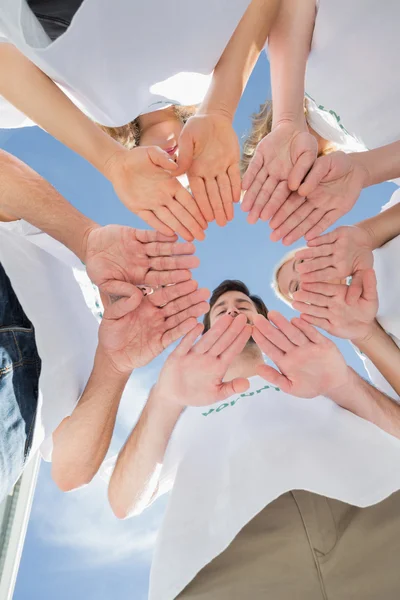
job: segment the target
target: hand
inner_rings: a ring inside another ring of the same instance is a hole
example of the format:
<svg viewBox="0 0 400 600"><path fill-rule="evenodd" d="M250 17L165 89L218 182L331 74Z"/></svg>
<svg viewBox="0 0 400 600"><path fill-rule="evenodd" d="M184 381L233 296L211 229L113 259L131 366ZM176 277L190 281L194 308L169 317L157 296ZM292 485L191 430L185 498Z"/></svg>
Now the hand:
<svg viewBox="0 0 400 600"><path fill-rule="evenodd" d="M271 236L272 241L283 239L284 245L290 245L304 236L308 241L321 234L341 217L352 209L368 179L368 172L361 164L353 159L351 154L346 154L342 152L334 152L317 158L310 172L298 190L298 194L304 198L303 202L292 202L286 209L286 220L276 228Z"/></svg>
<svg viewBox="0 0 400 600"><path fill-rule="evenodd" d="M265 222L273 217L289 196L291 191L296 191L317 157L318 147L316 139L309 133L305 122L300 125L292 123L283 123L274 128L258 145L254 156L243 179L242 187L246 192L241 207L244 212L249 212L248 223L255 224L259 218Z"/></svg>
<svg viewBox="0 0 400 600"><path fill-rule="evenodd" d="M332 335L353 341L365 339L370 334L378 309L378 298L376 286L376 277L373 268L361 273L362 296L353 304L349 306L346 302L347 285L320 283L307 283L301 284L301 289L293 294L294 299L293 308L301 312L301 319L323 329Z"/></svg>
<svg viewBox="0 0 400 600"><path fill-rule="evenodd" d="M101 227L95 227L90 230L86 238L86 247L84 253L84 260L89 278L99 287L101 292L117 295L129 296L133 294L132 287L145 284L153 287L177 283L189 280L192 276L190 270L199 266L199 259L194 256L195 246L190 243L176 243L176 236L165 236L157 232L148 230L140 230L125 226L111 225Z"/></svg>
<svg viewBox="0 0 400 600"><path fill-rule="evenodd" d="M372 248L373 242L369 233L361 227L355 226L343 226L327 234L313 239L308 242L309 248L300 250L295 255L296 259L305 261L297 264L297 270L301 275L301 283L327 282L338 279L342 280L352 275L351 285L347 289L346 301L350 304L355 304L362 292L363 271L373 268L373 257Z"/></svg>
<svg viewBox="0 0 400 600"><path fill-rule="evenodd" d="M109 160L104 170L105 175L111 182L117 195L126 207L141 218L152 227L164 235L172 235L176 233L186 240L191 241L195 238L202 241L205 237L204 229L208 226L193 197L172 174L177 170L177 165L170 159L168 154L158 147L139 147L129 150L121 147Z"/></svg>
<svg viewBox="0 0 400 600"><path fill-rule="evenodd" d="M209 304L205 301L209 294L208 289L197 289L197 282L192 280L158 289L154 294L144 297L140 291L135 288L131 296L118 299L112 304L111 298L105 305L104 315L99 330L99 342L117 370L121 372L128 372L147 364L164 350L172 343L196 327L198 317L206 313L209 308Z"/></svg>
<svg viewBox="0 0 400 600"><path fill-rule="evenodd" d="M231 119L226 116L214 114L201 114L190 118L183 129L179 141L178 175L187 171L191 191L205 219L210 222L215 219L218 226L224 226L229 221L233 219L233 204L240 200L241 187L239 166L240 150L237 136L233 129Z"/></svg>
<svg viewBox="0 0 400 600"><path fill-rule="evenodd" d="M183 338L179 345L167 359L160 374L156 387L161 396L167 396L169 400L182 407L187 406L206 406L225 399L234 394L244 392L249 386L248 380L244 378L236 378L228 382L223 382L224 377L233 359L238 356L245 346L251 335L252 327L246 324L247 320L244 314L233 318L226 314L195 344L196 338L201 334L203 327L200 323Z"/></svg>
<svg viewBox="0 0 400 600"><path fill-rule="evenodd" d="M347 382L349 374L347 366L340 352L333 342L322 335L312 326L300 319L296 318L289 322L279 313L271 310L268 315L269 321L261 315L257 315L254 320L253 338L263 352L275 363L279 370L266 365L259 366L257 370L259 375L274 385L278 386L286 393L303 398L313 398L319 395L327 395Z"/></svg>

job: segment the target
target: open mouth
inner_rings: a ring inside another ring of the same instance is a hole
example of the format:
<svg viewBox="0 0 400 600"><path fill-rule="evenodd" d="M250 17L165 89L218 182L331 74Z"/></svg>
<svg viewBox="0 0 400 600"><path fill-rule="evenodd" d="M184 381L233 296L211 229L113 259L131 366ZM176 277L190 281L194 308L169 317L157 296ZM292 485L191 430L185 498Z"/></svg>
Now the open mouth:
<svg viewBox="0 0 400 600"><path fill-rule="evenodd" d="M178 145L175 145L175 146L165 149L165 152L169 154L171 156L173 156L176 152L178 148Z"/></svg>

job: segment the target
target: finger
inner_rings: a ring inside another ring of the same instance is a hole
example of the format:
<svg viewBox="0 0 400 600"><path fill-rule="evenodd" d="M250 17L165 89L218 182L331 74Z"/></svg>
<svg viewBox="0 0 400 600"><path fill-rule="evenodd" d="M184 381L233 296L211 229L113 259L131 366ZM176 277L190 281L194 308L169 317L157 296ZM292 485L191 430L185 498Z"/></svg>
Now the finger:
<svg viewBox="0 0 400 600"><path fill-rule="evenodd" d="M301 290L294 292L293 297L294 301L297 302L306 303L315 306L327 308L331 305L330 297L325 295L312 292L301 289Z"/></svg>
<svg viewBox="0 0 400 600"><path fill-rule="evenodd" d="M178 340L178 339L192 330L198 325L197 318L192 317L180 323L174 328L166 331L163 335L161 339L162 344L164 349L165 349L171 344Z"/></svg>
<svg viewBox="0 0 400 600"><path fill-rule="evenodd" d="M245 392L250 386L250 382L244 378L236 378L230 381L222 383L218 392L218 400L220 401L228 398L233 395Z"/></svg>
<svg viewBox="0 0 400 600"><path fill-rule="evenodd" d="M305 202L296 210L295 210L287 220L275 230L271 233L270 238L273 241L278 241L285 238L287 236L300 224L305 221L307 221L307 219L314 209L309 203Z"/></svg>
<svg viewBox="0 0 400 600"><path fill-rule="evenodd" d="M151 286L155 287L162 286L166 286L183 282L187 281L192 279L192 274L190 270L184 269L177 269L179 270L161 271L150 271L146 274L144 283Z"/></svg>
<svg viewBox="0 0 400 600"><path fill-rule="evenodd" d="M305 238L307 241L319 236L327 229L337 221L345 213L335 209L328 212L305 234Z"/></svg>
<svg viewBox="0 0 400 600"><path fill-rule="evenodd" d="M196 304L191 305L186 309L167 318L165 324L166 330L173 329L177 326L182 322L192 317L198 318L202 316L208 312L209 308L208 302L203 301Z"/></svg>
<svg viewBox="0 0 400 600"><path fill-rule="evenodd" d="M237 337L246 328L247 320L244 316L240 315L240 319L234 317L233 321L228 328L215 342L209 349L208 352L211 356L218 356L228 349L234 342Z"/></svg>
<svg viewBox="0 0 400 600"><path fill-rule="evenodd" d="M275 311L269 311L268 316L269 320L284 334L291 343L297 346L302 346L306 344L308 340L292 323L283 317L279 312Z"/></svg>
<svg viewBox="0 0 400 600"><path fill-rule="evenodd" d="M295 257L297 260L301 260L310 261L310 263L306 262L309 267L313 263L313 259L325 256L331 256L334 250L334 246L326 244L327 245L321 245L317 247L313 248L303 248L296 252Z"/></svg>
<svg viewBox="0 0 400 600"><path fill-rule="evenodd" d="M307 245L309 247L317 247L317 246L333 244L337 241L338 237L337 229L333 231L328 233L308 240Z"/></svg>
<svg viewBox="0 0 400 600"><path fill-rule="evenodd" d="M293 344L283 332L272 324L270 321L274 322L273 318L280 314L275 311L270 311L268 314L268 319L261 320L257 314L254 318L254 326L262 332L264 336L278 348L284 352L288 352L293 349ZM287 322L283 317L281 318Z"/></svg>
<svg viewBox="0 0 400 600"><path fill-rule="evenodd" d="M208 289L204 288L201 288L189 294L180 297L175 300L168 303L162 310L164 316L169 317L173 315L183 311L192 306L200 303L207 300L210 294Z"/></svg>
<svg viewBox="0 0 400 600"><path fill-rule="evenodd" d="M346 297L346 303L351 306L353 306L357 303L361 296L363 291L363 275L362 271L357 271L359 272L354 273L352 277L350 285L348 287Z"/></svg>
<svg viewBox="0 0 400 600"><path fill-rule="evenodd" d="M143 294L136 286L132 286L130 296L127 297L121 293L108 294L109 303L105 307L104 314L104 318L116 320L121 319L134 310L137 309L143 299ZM118 291L117 286L114 291ZM122 292L122 286L119 291ZM125 287L124 293L126 293L126 289Z"/></svg>
<svg viewBox="0 0 400 600"><path fill-rule="evenodd" d="M143 210L138 212L138 216L142 219L149 225L155 229L158 232L166 236L171 236L175 235L174 230L156 216L152 211L148 210Z"/></svg>
<svg viewBox="0 0 400 600"><path fill-rule="evenodd" d="M323 318L315 317L311 315L302 314L300 320L305 323L318 327L326 331L326 332L330 333L331 329L331 325L329 321L328 320Z"/></svg>
<svg viewBox="0 0 400 600"><path fill-rule="evenodd" d="M197 256L189 255L190 256L184 255L182 256L161 256L153 258L149 260L150 268L154 270L160 271L164 271L180 269L190 269L199 267L200 261Z"/></svg>
<svg viewBox="0 0 400 600"><path fill-rule="evenodd" d="M252 208L249 213L247 220L249 224L255 224L266 206L269 202L271 197L275 190L279 182L275 177L268 177L262 187L256 198Z"/></svg>
<svg viewBox="0 0 400 600"><path fill-rule="evenodd" d="M282 225L296 210L301 206L307 201L302 197L295 193L291 193L285 202L284 202L273 216L270 222L270 226L272 229L276 229Z"/></svg>
<svg viewBox="0 0 400 600"><path fill-rule="evenodd" d="M310 273L302 274L301 273L300 278L301 284L306 283L324 282L328 282L337 279L337 273L336 269L332 267L327 268L319 271L314 271Z"/></svg>
<svg viewBox="0 0 400 600"><path fill-rule="evenodd" d="M226 225L227 221L222 199L219 190L216 179L207 179L205 182L206 191L214 214L217 225L222 226Z"/></svg>
<svg viewBox="0 0 400 600"><path fill-rule="evenodd" d="M315 151L311 150L307 150L301 153L298 157L294 165L289 174L288 179L288 185L291 191L295 191L299 188L303 180L307 181L305 178L314 164L317 157L317 148L315 148ZM307 194L302 193L303 197Z"/></svg>
<svg viewBox="0 0 400 600"><path fill-rule="evenodd" d="M193 350L195 353L202 354L209 351L209 350L223 334L229 327L232 323L234 319L229 315L224 315L216 321L216 323L204 334L199 342L194 346ZM246 320L245 315L239 315L238 319L240 318L245 324Z"/></svg>
<svg viewBox="0 0 400 600"><path fill-rule="evenodd" d="M260 217L262 221L268 221L271 217L274 218L281 208L286 202L290 196L290 191L286 181L281 181L277 186L272 194L270 199L267 205L263 209L261 213Z"/></svg>
<svg viewBox="0 0 400 600"><path fill-rule="evenodd" d="M163 222L167 224L171 229L187 241L191 242L194 237L191 232L187 229L169 209L169 208L165 206L161 206L155 209L156 216Z"/></svg>
<svg viewBox="0 0 400 600"><path fill-rule="evenodd" d="M198 224L203 232L208 226L207 221L201 212L200 209L191 193L185 189L181 184L175 194L175 198L189 213Z"/></svg>
<svg viewBox="0 0 400 600"><path fill-rule="evenodd" d="M298 192L301 196L306 197L312 193L316 189L319 184L330 171L330 160L326 160L326 157L319 157L314 163L312 168L306 177L303 183L298 187Z"/></svg>
<svg viewBox="0 0 400 600"><path fill-rule="evenodd" d="M163 242L169 242L172 246L176 242L178 238L175 234L171 235L164 235L157 231L136 229L132 231L134 231L134 236L136 236L136 239L142 243L146 244L146 251L147 253L148 244ZM189 251L184 253L190 253Z"/></svg>
<svg viewBox="0 0 400 600"><path fill-rule="evenodd" d="M170 157L167 153L157 146L149 146L147 150L148 156L151 162L156 166L158 166L167 171L172 172L177 170L177 164Z"/></svg>
<svg viewBox="0 0 400 600"><path fill-rule="evenodd" d="M180 357L184 356L188 354L196 340L201 334L204 328L203 324L198 323L195 327L185 335L173 353L176 356Z"/></svg>
<svg viewBox="0 0 400 600"><path fill-rule="evenodd" d="M329 319L329 309L324 307L305 303L304 302L294 301L292 304L293 308L303 314L311 315L317 317Z"/></svg>
<svg viewBox="0 0 400 600"><path fill-rule="evenodd" d="M184 127L178 141L178 152L177 175L180 175L189 171L191 165L193 161L194 145L192 138L188 132Z"/></svg>
<svg viewBox="0 0 400 600"><path fill-rule="evenodd" d="M164 306L170 302L182 296L184 296L196 290L199 284L194 280L187 280L189 281L182 282L175 285L170 285L158 289L149 297L149 301L155 306L159 307Z"/></svg>
<svg viewBox="0 0 400 600"><path fill-rule="evenodd" d="M203 229L200 225L190 213L178 200L173 200L168 203L168 208L171 212L176 218L196 240L203 241L205 238L205 234ZM177 230L178 234L180 232Z"/></svg>
<svg viewBox="0 0 400 600"><path fill-rule="evenodd" d="M312 272L330 267L335 269L332 263L332 256L321 256L310 261L298 262L296 265L296 269L298 273L303 274Z"/></svg>
<svg viewBox="0 0 400 600"><path fill-rule="evenodd" d="M145 251L147 256L151 258L154 257L168 256L181 255L194 255L196 248L194 244L189 242L180 243L176 242L160 241L153 241L145 243ZM151 232L159 235L157 232Z"/></svg>
<svg viewBox="0 0 400 600"><path fill-rule="evenodd" d="M242 352L251 336L252 332L252 327L248 325L245 325L244 329L243 329L229 347L221 353L220 358L229 366L235 357L239 355Z"/></svg>
<svg viewBox="0 0 400 600"><path fill-rule="evenodd" d="M251 185L247 190L244 195L241 207L244 212L250 211L253 206L255 201L265 182L268 177L268 170L264 165L257 174L254 180Z"/></svg>
<svg viewBox="0 0 400 600"><path fill-rule="evenodd" d="M363 271L362 275L363 291L362 295L365 300L370 302L378 300L377 285L376 273L375 273L374 269L367 269Z"/></svg>
<svg viewBox="0 0 400 600"><path fill-rule="evenodd" d="M211 222L215 220L215 216L209 200L204 181L201 177L189 175L189 182L191 190L196 202L200 209L203 215L207 222Z"/></svg>
<svg viewBox="0 0 400 600"><path fill-rule="evenodd" d="M232 221L234 213L233 208L233 200L231 184L229 178L227 174L222 174L217 176L217 183L219 190L220 195L225 213L227 221Z"/></svg>
<svg viewBox="0 0 400 600"><path fill-rule="evenodd" d="M274 362L278 364L279 360L284 357L285 353L276 346L258 329L254 327L252 335L253 339L260 349L265 354Z"/></svg>
<svg viewBox="0 0 400 600"><path fill-rule="evenodd" d="M326 337L319 332L306 320L302 318L293 318L292 323L302 331L307 337L310 341L316 344L326 344L328 341ZM329 326L329 322L325 322ZM321 321L325 321L323 318Z"/></svg>
<svg viewBox="0 0 400 600"><path fill-rule="evenodd" d="M263 156L261 152L256 149L255 153L248 167L246 172L243 177L242 184L241 186L242 190L248 190L254 182L256 178L263 166Z"/></svg>
<svg viewBox="0 0 400 600"><path fill-rule="evenodd" d="M273 385L279 388L286 393L290 393L291 388L291 384L289 380L282 374L278 371L272 367L268 365L259 365L256 370L258 375Z"/></svg>
<svg viewBox="0 0 400 600"><path fill-rule="evenodd" d="M289 245L300 239L302 237L314 226L314 224L320 220L323 213L322 209L315 209L286 236L282 240L283 244Z"/></svg>
<svg viewBox="0 0 400 600"><path fill-rule="evenodd" d="M305 283L301 282L301 290L312 292L329 297L333 297L337 295L342 288L347 288L347 286L338 284L325 283L321 282L311 283Z"/></svg>
<svg viewBox="0 0 400 600"><path fill-rule="evenodd" d="M229 167L227 172L230 182L233 200L234 204L240 201L241 193L241 183L240 170L238 164L234 164Z"/></svg>

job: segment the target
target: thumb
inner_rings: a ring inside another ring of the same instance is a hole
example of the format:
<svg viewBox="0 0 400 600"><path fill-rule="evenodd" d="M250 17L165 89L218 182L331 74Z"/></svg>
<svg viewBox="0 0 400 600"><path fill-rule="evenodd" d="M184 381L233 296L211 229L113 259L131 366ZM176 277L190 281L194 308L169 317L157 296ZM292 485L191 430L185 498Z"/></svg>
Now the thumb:
<svg viewBox="0 0 400 600"><path fill-rule="evenodd" d="M376 275L374 269L367 269L362 272L362 281L363 291L362 295L365 300L372 302L378 300L377 287L377 282Z"/></svg>
<svg viewBox="0 0 400 600"><path fill-rule="evenodd" d="M257 374L267 381L274 385L278 387L286 393L290 393L290 383L288 379L282 374L275 369L267 365L261 365L257 367Z"/></svg>
<svg viewBox="0 0 400 600"><path fill-rule="evenodd" d="M168 172L175 174L177 167L176 163L171 159L167 153L157 146L149 146L147 150L150 161L156 166L157 166Z"/></svg>
<svg viewBox="0 0 400 600"><path fill-rule="evenodd" d="M102 297L105 309L104 314L107 319L120 319L130 312L138 308L143 298L143 294L138 287L128 282L110 281L103 285L101 288Z"/></svg>
<svg viewBox="0 0 400 600"><path fill-rule="evenodd" d="M186 129L186 125L182 131L182 132L178 141L178 159L177 172L173 175L178 176L188 172L193 161L194 147L194 142L191 135Z"/></svg>
<svg viewBox="0 0 400 600"><path fill-rule="evenodd" d="M348 288L346 295L346 303L351 306L355 306L362 294L363 286L363 271L356 271L352 276L351 282Z"/></svg>
<svg viewBox="0 0 400 600"><path fill-rule="evenodd" d="M326 155L317 159L306 177L304 182L299 186L298 192L301 196L306 197L311 194L326 176L330 170L330 161Z"/></svg>
<svg viewBox="0 0 400 600"><path fill-rule="evenodd" d="M296 191L298 189L315 162L317 158L318 150L318 145L315 138L306 132L303 132L295 138L293 145L293 156L291 157L293 165L288 177L288 186L291 191Z"/></svg>
<svg viewBox="0 0 400 600"><path fill-rule="evenodd" d="M242 393L246 391L250 386L249 381L245 378L236 378L230 381L222 383L219 390L218 397L219 395L219 400L223 400L235 394Z"/></svg>

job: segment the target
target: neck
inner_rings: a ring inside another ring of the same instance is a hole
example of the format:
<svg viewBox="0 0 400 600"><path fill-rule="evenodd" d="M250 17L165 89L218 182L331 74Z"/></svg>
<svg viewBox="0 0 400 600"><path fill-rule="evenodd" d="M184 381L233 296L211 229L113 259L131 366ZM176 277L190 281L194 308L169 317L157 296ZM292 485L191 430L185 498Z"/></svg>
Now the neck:
<svg viewBox="0 0 400 600"><path fill-rule="evenodd" d="M229 381L235 378L240 377L248 378L257 374L256 371L257 367L264 364L264 360L260 348L254 343L248 343L240 355L236 357L230 366L225 376L224 380Z"/></svg>

